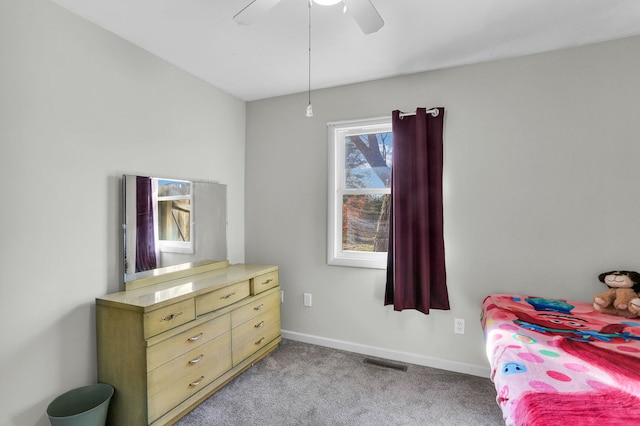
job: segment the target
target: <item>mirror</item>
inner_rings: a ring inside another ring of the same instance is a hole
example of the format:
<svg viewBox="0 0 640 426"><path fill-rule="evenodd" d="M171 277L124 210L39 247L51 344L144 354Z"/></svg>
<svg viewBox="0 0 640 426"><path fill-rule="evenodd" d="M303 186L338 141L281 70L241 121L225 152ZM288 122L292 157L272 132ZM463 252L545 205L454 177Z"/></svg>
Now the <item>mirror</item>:
<svg viewBox="0 0 640 426"><path fill-rule="evenodd" d="M227 260L226 221L226 185L215 183L131 175L123 175L123 184L124 276L124 283L139 279L168 272L197 263L208 261Z"/></svg>

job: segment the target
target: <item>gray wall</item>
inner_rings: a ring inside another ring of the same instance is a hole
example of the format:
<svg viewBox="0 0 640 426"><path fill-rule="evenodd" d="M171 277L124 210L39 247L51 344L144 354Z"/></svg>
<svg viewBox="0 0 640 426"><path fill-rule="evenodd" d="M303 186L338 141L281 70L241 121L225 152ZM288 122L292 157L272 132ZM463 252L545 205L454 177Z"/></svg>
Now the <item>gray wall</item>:
<svg viewBox="0 0 640 426"><path fill-rule="evenodd" d="M587 301L604 287L597 280L597 273L616 268L640 269L639 226L640 196L640 146L638 124L640 113L640 37L567 50L312 92L314 118L305 118L306 94L250 102L247 107L246 214L246 261L278 263L285 296L282 312L282 327L294 338L479 374L489 373L478 319L482 300L490 292L512 292ZM445 238L451 311L434 311L428 317L411 310L399 313L383 305L385 271L326 266L327 180L327 121L385 116L395 109L410 111L419 106L445 106ZM454 318L466 319L466 335L453 333ZM313 308L303 307L303 292L313 293Z"/></svg>
<svg viewBox="0 0 640 426"><path fill-rule="evenodd" d="M96 382L95 325L94 298L121 288L120 175L128 173L217 181L228 185L229 257L232 262L244 261L244 175L245 103L180 70L45 0L2 0L0 4L0 176L3 200L0 212L0 314L0 425L49 425L45 412L48 403L61 392Z"/></svg>

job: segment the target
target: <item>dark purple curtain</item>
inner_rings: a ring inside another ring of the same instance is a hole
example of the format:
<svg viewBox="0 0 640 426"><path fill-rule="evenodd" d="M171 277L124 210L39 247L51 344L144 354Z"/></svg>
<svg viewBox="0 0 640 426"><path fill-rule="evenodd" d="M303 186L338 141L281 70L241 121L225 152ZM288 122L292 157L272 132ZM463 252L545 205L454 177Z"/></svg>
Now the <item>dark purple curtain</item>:
<svg viewBox="0 0 640 426"><path fill-rule="evenodd" d="M393 305L395 310L414 309L428 315L430 309L450 310L446 281L445 259L443 229L443 198L442 191L443 155L443 128L444 108L439 108L439 114L435 117L426 113L426 108L418 108L415 115L401 117L400 111L394 111L392 119L393 145L388 260L385 305Z"/></svg>
<svg viewBox="0 0 640 426"><path fill-rule="evenodd" d="M147 177L138 176L136 184L136 272L146 271L156 268L157 264L155 250L152 189L152 179Z"/></svg>

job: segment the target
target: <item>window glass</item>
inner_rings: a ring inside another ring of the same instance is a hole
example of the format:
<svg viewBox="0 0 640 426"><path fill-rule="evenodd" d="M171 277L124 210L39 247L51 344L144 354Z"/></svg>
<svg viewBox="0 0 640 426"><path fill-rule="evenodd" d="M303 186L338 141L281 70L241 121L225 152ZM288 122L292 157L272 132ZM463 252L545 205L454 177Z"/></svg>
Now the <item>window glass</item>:
<svg viewBox="0 0 640 426"><path fill-rule="evenodd" d="M158 182L158 197L170 197L174 196L183 197L189 197L191 193L191 182L183 181L170 180L166 180L160 179Z"/></svg>
<svg viewBox="0 0 640 426"><path fill-rule="evenodd" d="M348 251L373 252L386 252L388 239L388 194L370 194L368 195L344 195L342 206L343 213L342 218L342 251Z"/></svg>
<svg viewBox="0 0 640 426"><path fill-rule="evenodd" d="M159 240L176 241L181 241L186 242L190 241L190 217L191 209L190 200L177 200L163 201L158 200Z"/></svg>
<svg viewBox="0 0 640 426"><path fill-rule="evenodd" d="M346 183L345 187L349 189L358 188L390 188L390 179L392 144L392 134L389 132L373 133L361 135L345 136L345 171ZM364 153L368 153L366 157Z"/></svg>

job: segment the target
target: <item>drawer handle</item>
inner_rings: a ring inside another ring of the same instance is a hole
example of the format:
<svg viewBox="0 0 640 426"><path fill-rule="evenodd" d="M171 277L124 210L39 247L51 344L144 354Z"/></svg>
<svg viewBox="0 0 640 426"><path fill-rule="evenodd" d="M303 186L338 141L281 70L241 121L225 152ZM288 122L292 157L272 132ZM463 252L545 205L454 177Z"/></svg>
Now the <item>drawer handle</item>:
<svg viewBox="0 0 640 426"><path fill-rule="evenodd" d="M200 339L203 335L202 331L201 333L198 334L187 339L190 341L196 341Z"/></svg>
<svg viewBox="0 0 640 426"><path fill-rule="evenodd" d="M190 387L194 387L199 385L202 381L203 379L204 381L204 376L200 376L197 380L189 384Z"/></svg>
<svg viewBox="0 0 640 426"><path fill-rule="evenodd" d="M262 337L262 338L255 342L255 345L259 345L264 342L265 338L266 337Z"/></svg>
<svg viewBox="0 0 640 426"><path fill-rule="evenodd" d="M261 322L254 325L255 328L259 328L263 326L264 325L264 321L261 321Z"/></svg>
<svg viewBox="0 0 640 426"><path fill-rule="evenodd" d="M274 279L269 279L261 283L261 285L266 285L274 281Z"/></svg>
<svg viewBox="0 0 640 426"><path fill-rule="evenodd" d="M183 312L178 312L176 313L172 313L166 316L160 320L160 322L165 321L171 321L175 319L177 317L183 314Z"/></svg>
<svg viewBox="0 0 640 426"><path fill-rule="evenodd" d="M264 304L260 304L259 306L253 308L257 311L262 309L264 308Z"/></svg>
<svg viewBox="0 0 640 426"><path fill-rule="evenodd" d="M202 360L204 356L202 353L201 355L196 358L189 361L189 364L194 365L192 364L196 364Z"/></svg>
<svg viewBox="0 0 640 426"><path fill-rule="evenodd" d="M235 295L237 293L233 292L230 292L232 293L229 293L225 295L220 297L220 299L227 299Z"/></svg>

